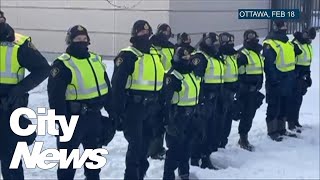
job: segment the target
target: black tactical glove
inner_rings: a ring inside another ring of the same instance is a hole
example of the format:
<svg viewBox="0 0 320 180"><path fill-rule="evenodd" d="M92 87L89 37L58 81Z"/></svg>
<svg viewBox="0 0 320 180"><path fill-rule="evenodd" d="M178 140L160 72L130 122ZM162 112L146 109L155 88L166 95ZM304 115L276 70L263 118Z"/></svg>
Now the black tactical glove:
<svg viewBox="0 0 320 180"><path fill-rule="evenodd" d="M107 146L110 143L114 136L116 132L115 122L113 118L103 116L101 117L102 123L102 134L100 140L101 145Z"/></svg>
<svg viewBox="0 0 320 180"><path fill-rule="evenodd" d="M308 75L305 77L305 81L308 87L311 87L312 85L312 80L310 76L311 75Z"/></svg>

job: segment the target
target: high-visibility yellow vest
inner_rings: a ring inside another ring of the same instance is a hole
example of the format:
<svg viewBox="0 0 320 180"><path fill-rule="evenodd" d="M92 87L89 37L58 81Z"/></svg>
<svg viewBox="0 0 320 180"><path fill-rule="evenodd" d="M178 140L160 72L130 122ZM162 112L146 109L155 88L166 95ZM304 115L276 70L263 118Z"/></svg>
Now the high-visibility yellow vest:
<svg viewBox="0 0 320 180"><path fill-rule="evenodd" d="M255 52L251 50L245 49L244 48L241 52L246 56L248 62L249 63L240 67L239 68L239 74L245 74L254 75L263 74L264 64L263 57Z"/></svg>
<svg viewBox="0 0 320 180"><path fill-rule="evenodd" d="M15 33L15 41L13 42L0 42L0 84L18 84L25 76L25 68L20 65L18 59L18 50L22 44L24 44L26 40L30 40L30 37Z"/></svg>
<svg viewBox="0 0 320 180"><path fill-rule="evenodd" d="M312 45L310 44L300 44L297 40L297 43L296 43L302 52L301 54L296 57L296 65L309 66L311 65L313 54Z"/></svg>
<svg viewBox="0 0 320 180"><path fill-rule="evenodd" d="M200 86L201 78L197 77L192 73L184 74L182 74L175 70L173 70L171 74L173 74L178 79L182 81L182 87L181 91L177 92L174 92L174 95L172 100L172 104L175 104L179 106L193 106L197 105L199 100Z"/></svg>
<svg viewBox="0 0 320 180"><path fill-rule="evenodd" d="M236 82L238 79L238 67L236 59L236 55L224 55L225 63L225 67L224 82Z"/></svg>
<svg viewBox="0 0 320 180"><path fill-rule="evenodd" d="M154 46L155 50L161 55L161 62L166 72L167 71L172 67L171 61L173 58L174 52L174 48L163 48L156 46Z"/></svg>
<svg viewBox="0 0 320 180"><path fill-rule="evenodd" d="M108 93L108 86L105 80L105 74L106 68L102 61L101 56L91 53L89 58L85 59L79 59L72 56L66 53L57 58L62 61L67 68L71 71L72 76L71 83L67 87L65 95L66 100L83 100L95 98L104 95Z"/></svg>
<svg viewBox="0 0 320 180"><path fill-rule="evenodd" d="M224 78L225 70L224 63L213 57L211 57L207 54L201 51L198 51L194 53L200 53L204 55L208 62L207 65L204 77L204 83L209 84L219 84L224 83Z"/></svg>
<svg viewBox="0 0 320 180"><path fill-rule="evenodd" d="M282 72L287 72L291 71L295 69L295 58L294 45L290 42L289 41L285 43L281 41L277 40L268 39L263 42L264 45L265 43L270 45L276 53L277 57L276 56L276 61L275 63L278 70Z"/></svg>
<svg viewBox="0 0 320 180"><path fill-rule="evenodd" d="M127 81L126 88L127 89L135 90L150 91L158 91L162 89L165 71L160 59L159 54L152 50L151 49L150 54L144 54L135 48L130 46L130 47L120 50L123 51L129 51L135 54L138 58L135 62L134 72L129 76Z"/></svg>

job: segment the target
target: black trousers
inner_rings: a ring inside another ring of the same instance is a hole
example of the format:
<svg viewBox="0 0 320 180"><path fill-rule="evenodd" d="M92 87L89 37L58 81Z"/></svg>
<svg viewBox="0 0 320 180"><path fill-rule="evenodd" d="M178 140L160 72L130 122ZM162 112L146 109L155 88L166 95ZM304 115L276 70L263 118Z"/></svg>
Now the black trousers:
<svg viewBox="0 0 320 180"><path fill-rule="evenodd" d="M168 180L175 179L174 171L178 168L180 176L184 175L189 176L189 161L191 154L191 145L194 129L197 123L194 118L195 108L193 107L177 107L176 112L174 112L174 120L173 124L169 124L168 126L175 126L178 130L178 135L174 135L166 133L166 138L165 138L168 149L166 152L166 156L164 166L164 172L163 179Z"/></svg>
<svg viewBox="0 0 320 180"><path fill-rule="evenodd" d="M285 122L290 115L293 111L291 101L291 95L285 96L278 93L270 87L268 88L271 88L267 90L266 98L268 106L267 107L266 120L268 128L268 135L270 135L278 133L282 134L286 131Z"/></svg>
<svg viewBox="0 0 320 180"><path fill-rule="evenodd" d="M58 137L57 140L57 149L67 149L67 153L69 157L69 155L73 149L78 149L80 144L82 144L84 150L87 149L94 149L101 148L100 142L101 130L101 115L100 111L89 111L85 114L80 116L73 135L70 141L66 142L60 142ZM57 175L59 180L74 179L76 169L74 169L71 162L70 166L66 169L62 169L58 168ZM84 173L87 179L100 179L99 175L101 170L102 169L89 169L84 166ZM59 128L60 134L62 134L62 130ZM89 158L86 162L90 162Z"/></svg>
<svg viewBox="0 0 320 180"><path fill-rule="evenodd" d="M222 138L220 140L219 147L220 147L224 148L227 144L228 142L228 138L230 134L232 125L232 107L234 100L235 92L232 91L225 88L222 97L222 103L221 105L223 109L222 119L222 127L220 130L220 134L222 135L218 136Z"/></svg>
<svg viewBox="0 0 320 180"><path fill-rule="evenodd" d="M1 170L2 175L4 180L11 180L19 179L23 180L24 178L24 173L21 161L18 169L9 169L10 164L15 150L16 145L18 140L17 137L11 130L9 122L11 113L11 111L3 111L0 107L0 128L1 126L0 135L0 146L1 146L0 150Z"/></svg>
<svg viewBox="0 0 320 180"><path fill-rule="evenodd" d="M204 156L209 156L212 152L216 152L218 149L222 134L221 128L222 130L223 121L222 117L223 111L223 107L221 106L222 98L220 93L216 93L214 97L210 98L205 98L204 102L198 105L196 109L196 117L195 119L198 124L194 127L198 127L193 135L192 148L192 153L191 158L195 159L199 159Z"/></svg>
<svg viewBox="0 0 320 180"><path fill-rule="evenodd" d="M126 166L124 179L128 180L132 180L143 179L149 167L148 156L148 150L152 137L153 127L157 120L156 116L160 110L160 104L156 101L144 102L137 102L132 99L128 97L125 113L125 117L123 123L123 129L124 135L128 143L128 147L126 155Z"/></svg>
<svg viewBox="0 0 320 180"><path fill-rule="evenodd" d="M252 123L256 113L257 107L258 109L257 100L257 91L252 91L254 92L246 92L239 94L239 99L241 106L241 112L240 121L238 129L239 134L242 135L247 135L250 130L252 126Z"/></svg>
<svg viewBox="0 0 320 180"><path fill-rule="evenodd" d="M307 93L307 89L308 87L306 83L302 78L298 78L297 81L296 85L294 89L293 95L290 99L291 101L292 109L291 113L288 114L288 123L291 123L295 125L295 124L299 123L299 116L300 110L303 100L303 96Z"/></svg>

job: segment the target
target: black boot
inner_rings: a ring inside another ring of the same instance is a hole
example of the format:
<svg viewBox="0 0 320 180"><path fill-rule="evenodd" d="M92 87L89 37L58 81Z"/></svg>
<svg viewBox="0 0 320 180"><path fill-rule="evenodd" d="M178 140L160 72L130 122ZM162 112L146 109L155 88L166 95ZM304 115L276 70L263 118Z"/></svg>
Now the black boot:
<svg viewBox="0 0 320 180"><path fill-rule="evenodd" d="M242 149L244 149L250 151L254 151L254 146L249 143L248 139L248 135L244 134L246 135L240 135L240 139L239 139L238 143Z"/></svg>
<svg viewBox="0 0 320 180"><path fill-rule="evenodd" d="M295 126L299 128L300 128L304 127L297 121L296 123L295 121Z"/></svg>
<svg viewBox="0 0 320 180"><path fill-rule="evenodd" d="M281 142L283 139L277 131L277 119L275 119L269 122L267 122L267 128L269 137L274 141L279 142Z"/></svg>
<svg viewBox="0 0 320 180"><path fill-rule="evenodd" d="M189 180L189 174L183 174L178 176L181 178L179 179L184 180Z"/></svg>
<svg viewBox="0 0 320 180"><path fill-rule="evenodd" d="M278 120L278 132L281 136L285 136L297 138L297 135L295 133L289 132L286 130L286 124L287 118L285 117L283 118Z"/></svg>
<svg viewBox="0 0 320 180"><path fill-rule="evenodd" d="M202 162L200 167L204 169L206 168L216 170L220 169L216 167L212 164L212 163L209 156L205 156L201 158L201 162Z"/></svg>
<svg viewBox="0 0 320 180"><path fill-rule="evenodd" d="M196 158L191 158L191 166L199 166L197 167L201 166L199 164L200 159Z"/></svg>
<svg viewBox="0 0 320 180"><path fill-rule="evenodd" d="M300 129L296 127L294 122L288 121L288 128L291 132L296 133L301 133L301 130Z"/></svg>
<svg viewBox="0 0 320 180"><path fill-rule="evenodd" d="M159 160L164 160L165 158L166 151L163 147L162 150L155 154L150 156L152 159Z"/></svg>

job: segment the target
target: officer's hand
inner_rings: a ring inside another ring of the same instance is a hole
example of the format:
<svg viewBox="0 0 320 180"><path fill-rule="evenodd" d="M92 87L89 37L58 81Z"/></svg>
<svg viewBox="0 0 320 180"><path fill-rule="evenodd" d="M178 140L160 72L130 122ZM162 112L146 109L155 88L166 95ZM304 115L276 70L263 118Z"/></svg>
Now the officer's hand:
<svg viewBox="0 0 320 180"><path fill-rule="evenodd" d="M306 75L305 81L308 87L311 87L312 85L312 80L309 74L307 77Z"/></svg>

